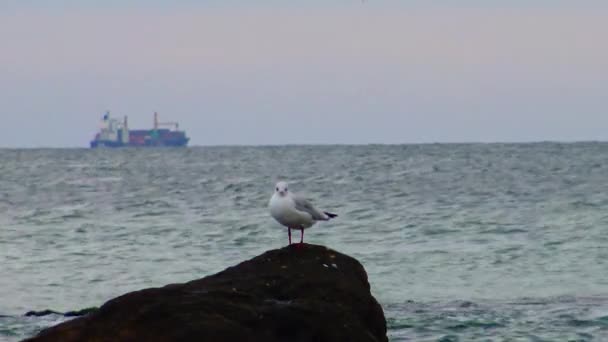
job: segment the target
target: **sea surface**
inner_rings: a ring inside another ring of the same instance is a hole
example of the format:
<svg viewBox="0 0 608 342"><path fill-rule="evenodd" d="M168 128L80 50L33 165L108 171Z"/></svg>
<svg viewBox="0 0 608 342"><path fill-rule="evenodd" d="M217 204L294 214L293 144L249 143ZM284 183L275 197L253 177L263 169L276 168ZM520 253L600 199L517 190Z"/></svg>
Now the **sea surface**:
<svg viewBox="0 0 608 342"><path fill-rule="evenodd" d="M69 311L98 305L125 292L203 277L287 243L287 233L268 215L267 204L277 180L289 180L290 190L304 194L322 208L339 214L339 218L315 226L306 232L306 242L321 244L358 258L368 272L373 294L384 307L390 341L608 341L608 143L538 143L530 144L451 144L340 146L219 147L102 150L76 149L0 149L0 341L16 341L63 320L61 316L23 317L28 310Z"/></svg>

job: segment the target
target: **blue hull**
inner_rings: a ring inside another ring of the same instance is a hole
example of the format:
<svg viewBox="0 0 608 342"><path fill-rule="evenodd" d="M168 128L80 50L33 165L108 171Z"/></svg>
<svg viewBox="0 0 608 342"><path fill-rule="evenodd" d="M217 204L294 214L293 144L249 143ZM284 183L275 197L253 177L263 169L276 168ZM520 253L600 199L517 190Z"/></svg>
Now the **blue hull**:
<svg viewBox="0 0 608 342"><path fill-rule="evenodd" d="M97 140L93 140L89 143L91 148L109 148L132 147L184 147L188 145L189 138L178 140L156 141L150 141L143 144L136 144L128 143L130 144L125 144L121 142L111 141Z"/></svg>

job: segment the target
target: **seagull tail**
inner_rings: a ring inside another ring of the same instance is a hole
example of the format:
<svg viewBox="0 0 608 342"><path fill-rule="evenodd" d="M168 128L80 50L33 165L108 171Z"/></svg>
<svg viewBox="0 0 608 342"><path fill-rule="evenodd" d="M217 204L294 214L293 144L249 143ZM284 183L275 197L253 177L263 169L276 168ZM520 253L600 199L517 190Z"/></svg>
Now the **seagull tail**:
<svg viewBox="0 0 608 342"><path fill-rule="evenodd" d="M323 213L329 217L329 219L334 218L338 216L339 215L335 214L329 212L325 212Z"/></svg>

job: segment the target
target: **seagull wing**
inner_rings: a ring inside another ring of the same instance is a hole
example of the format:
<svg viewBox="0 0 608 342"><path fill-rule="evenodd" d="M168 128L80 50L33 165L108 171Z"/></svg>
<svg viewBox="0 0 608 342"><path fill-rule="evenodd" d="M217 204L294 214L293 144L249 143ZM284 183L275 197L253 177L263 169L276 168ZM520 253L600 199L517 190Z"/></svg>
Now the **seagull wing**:
<svg viewBox="0 0 608 342"><path fill-rule="evenodd" d="M295 205L296 210L300 211L305 212L311 215L314 220L327 220L329 219L327 215L321 211L314 207L310 201L300 196L294 195L293 194L293 198Z"/></svg>

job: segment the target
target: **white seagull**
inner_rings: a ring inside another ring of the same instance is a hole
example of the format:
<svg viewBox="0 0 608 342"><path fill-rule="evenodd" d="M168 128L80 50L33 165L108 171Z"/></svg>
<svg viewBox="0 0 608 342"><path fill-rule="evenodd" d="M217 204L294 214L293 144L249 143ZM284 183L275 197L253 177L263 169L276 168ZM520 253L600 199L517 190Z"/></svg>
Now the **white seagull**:
<svg viewBox="0 0 608 342"><path fill-rule="evenodd" d="M281 224L288 228L289 243L291 246L291 229L297 229L301 231L301 236L300 245L303 241L304 229L311 227L318 221L326 221L338 216L329 212L319 210L312 205L309 201L288 191L288 183L281 181L276 184L275 191L269 202L270 215Z"/></svg>

